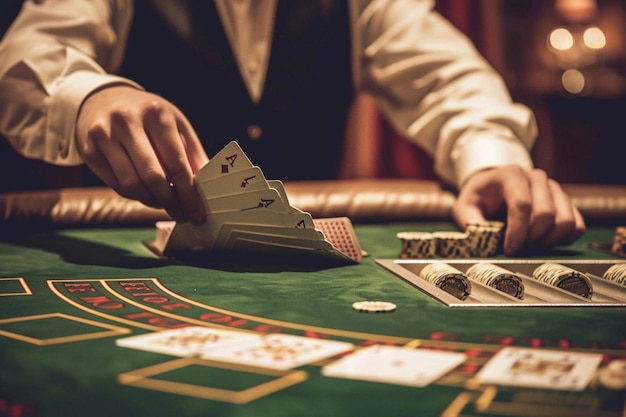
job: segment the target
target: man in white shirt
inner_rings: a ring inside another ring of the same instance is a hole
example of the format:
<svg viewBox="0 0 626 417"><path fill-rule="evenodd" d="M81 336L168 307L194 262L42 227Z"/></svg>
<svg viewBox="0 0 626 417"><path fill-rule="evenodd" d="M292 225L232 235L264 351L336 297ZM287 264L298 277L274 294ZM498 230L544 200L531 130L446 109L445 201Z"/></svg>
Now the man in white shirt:
<svg viewBox="0 0 626 417"><path fill-rule="evenodd" d="M547 247L573 241L585 231L584 220L560 186L532 165L529 154L537 133L532 112L511 100L502 80L458 31L434 11L430 0L327 1L229 0L132 1L122 0L43 0L27 2L0 45L0 131L22 155L60 165L87 164L103 181L124 196L165 208L174 219L199 224L205 221L203 207L193 185L193 175L223 143L235 138L269 176L287 180L328 178L336 171L341 145L339 133L354 89L373 94L382 112L399 132L433 155L437 174L460 191L453 213L460 226L494 217L507 208L504 253L517 255L524 246Z"/></svg>

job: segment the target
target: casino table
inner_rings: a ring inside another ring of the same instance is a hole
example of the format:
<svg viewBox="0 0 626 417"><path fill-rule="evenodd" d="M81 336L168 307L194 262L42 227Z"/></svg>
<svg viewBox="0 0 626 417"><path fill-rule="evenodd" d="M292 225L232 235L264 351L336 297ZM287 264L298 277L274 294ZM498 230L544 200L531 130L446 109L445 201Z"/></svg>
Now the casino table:
<svg viewBox="0 0 626 417"><path fill-rule="evenodd" d="M242 255L226 257L161 258L149 251L143 242L154 238L154 221L166 218L165 213L126 200L105 189L70 189L9 193L0 196L0 416L357 416L625 416L626 389L606 386L593 379L583 391L481 383L474 377L503 346L602 354L602 364L626 357L626 308L619 306L570 306L450 308L380 265L379 260L399 258L398 231L456 230L449 217L454 195L435 183L389 180L285 183L292 204L318 217L349 216L365 255L359 264L335 264L284 257L255 258ZM329 377L320 371L334 359L328 358L287 370L274 370L124 348L114 343L121 338L190 325L259 333L279 333L350 342L358 349L377 344L466 354L463 364L423 387ZM520 262L531 260L624 260L602 247L611 243L616 226L626 223L626 186L569 186L568 190L587 219L588 232L575 243L546 252L529 252ZM360 300L383 300L398 306L394 312L371 314L354 311L351 304Z"/></svg>

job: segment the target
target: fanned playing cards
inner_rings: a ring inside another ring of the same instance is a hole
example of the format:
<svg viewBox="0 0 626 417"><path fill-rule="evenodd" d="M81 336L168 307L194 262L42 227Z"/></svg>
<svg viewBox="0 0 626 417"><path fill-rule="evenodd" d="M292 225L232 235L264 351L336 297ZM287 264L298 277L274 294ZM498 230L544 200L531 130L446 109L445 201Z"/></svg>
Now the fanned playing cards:
<svg viewBox="0 0 626 417"><path fill-rule="evenodd" d="M308 213L291 206L281 180L266 180L261 168L253 165L236 141L231 141L195 174L196 185L204 203L207 219L203 226L196 226L188 222L161 221L156 223L156 236L154 241L145 244L158 255L168 256L177 253L242 253L259 254L310 255L354 262L361 261L361 250L349 218L345 217L315 219Z"/></svg>

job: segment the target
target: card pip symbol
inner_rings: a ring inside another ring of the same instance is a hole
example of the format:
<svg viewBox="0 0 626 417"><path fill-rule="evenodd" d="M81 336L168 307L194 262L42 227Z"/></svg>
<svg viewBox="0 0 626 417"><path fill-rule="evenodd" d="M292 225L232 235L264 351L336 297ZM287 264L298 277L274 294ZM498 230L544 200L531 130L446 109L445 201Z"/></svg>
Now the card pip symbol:
<svg viewBox="0 0 626 417"><path fill-rule="evenodd" d="M235 154L225 157L225 158L228 163L226 164L222 164L221 167L221 171L224 175L224 173L229 173L229 168L234 166L237 159L238 154L236 152Z"/></svg>
<svg viewBox="0 0 626 417"><path fill-rule="evenodd" d="M224 158L228 161L228 162L231 168L232 167L234 166L238 156L238 154L234 154L230 156Z"/></svg>
<svg viewBox="0 0 626 417"><path fill-rule="evenodd" d="M256 209L263 208L267 208L272 204L273 204L275 200L273 199L260 199L256 206L240 209L243 211Z"/></svg>
<svg viewBox="0 0 626 417"><path fill-rule="evenodd" d="M241 184L241 188L246 188L250 183L250 181L257 177L256 176L255 174L254 176L252 176L245 178L244 179Z"/></svg>
<svg viewBox="0 0 626 417"><path fill-rule="evenodd" d="M258 208L267 208L272 204L273 204L275 200L273 199L260 199L259 203L258 204Z"/></svg>

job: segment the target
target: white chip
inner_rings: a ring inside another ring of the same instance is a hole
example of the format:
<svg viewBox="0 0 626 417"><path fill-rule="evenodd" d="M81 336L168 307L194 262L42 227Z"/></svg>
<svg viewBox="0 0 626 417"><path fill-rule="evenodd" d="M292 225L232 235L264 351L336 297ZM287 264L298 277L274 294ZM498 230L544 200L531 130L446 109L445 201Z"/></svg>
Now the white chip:
<svg viewBox="0 0 626 417"><path fill-rule="evenodd" d="M356 311L360 312L375 313L379 313L390 312L395 311L397 307L394 303L383 301L359 301L352 304L352 308Z"/></svg>
<svg viewBox="0 0 626 417"><path fill-rule="evenodd" d="M621 390L626 388L626 360L612 360L606 368L602 369L599 373L599 380L601 384L610 389Z"/></svg>

